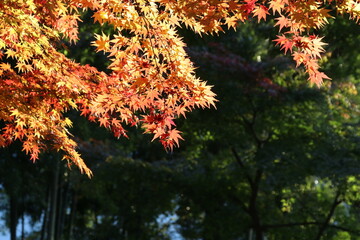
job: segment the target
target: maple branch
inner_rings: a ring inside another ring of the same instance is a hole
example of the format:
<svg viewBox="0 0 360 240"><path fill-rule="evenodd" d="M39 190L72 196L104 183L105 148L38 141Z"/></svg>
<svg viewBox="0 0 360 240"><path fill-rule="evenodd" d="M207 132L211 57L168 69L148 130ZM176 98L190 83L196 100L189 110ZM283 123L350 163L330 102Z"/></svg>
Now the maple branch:
<svg viewBox="0 0 360 240"><path fill-rule="evenodd" d="M145 16L141 16L141 19L144 20L145 26L146 30L147 28L148 34L150 31L151 24L150 22ZM158 71L158 75L161 76L159 75L160 71L160 65L159 67L160 60L159 56L156 56L156 58L154 58L155 62L155 66L157 71ZM154 45L153 41L151 37L149 37L150 43L151 48L154 53L155 53ZM168 48L167 51L169 51Z"/></svg>

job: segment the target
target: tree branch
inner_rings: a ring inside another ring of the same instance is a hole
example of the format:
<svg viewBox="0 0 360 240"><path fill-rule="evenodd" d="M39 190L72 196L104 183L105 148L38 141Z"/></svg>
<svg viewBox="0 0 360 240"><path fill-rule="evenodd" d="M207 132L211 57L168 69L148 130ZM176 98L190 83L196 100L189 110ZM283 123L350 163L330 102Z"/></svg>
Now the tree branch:
<svg viewBox="0 0 360 240"><path fill-rule="evenodd" d="M248 208L243 201L236 196L231 194L227 196L231 197L229 198L231 199L235 202L238 203L243 210L245 212L250 215L249 209Z"/></svg>
<svg viewBox="0 0 360 240"><path fill-rule="evenodd" d="M298 226L318 225L322 225L325 223L321 222L315 221L313 222L296 222L292 223L276 224L267 224L263 225L263 226L265 230L271 228L284 228ZM354 230L346 227L334 225L332 224L328 224L327 227L336 229L354 234L360 236L360 231Z"/></svg>
<svg viewBox="0 0 360 240"><path fill-rule="evenodd" d="M238 154L234 147L231 147L231 150L234 156L236 161L242 170L244 170L244 172L245 176L251 187L252 189L254 184L254 183L251 177L247 171L246 171L247 169L243 162L241 158Z"/></svg>
<svg viewBox="0 0 360 240"><path fill-rule="evenodd" d="M329 225L331 219L334 213L336 208L342 201L343 200L339 200L339 198L341 194L340 189L338 189L335 196L334 200L332 204L329 212L324 222L320 226L317 236L316 235L315 240L320 240L322 235L323 235L326 229Z"/></svg>
<svg viewBox="0 0 360 240"><path fill-rule="evenodd" d="M318 222L294 222L296 223L292 223L276 224L266 224L262 226L266 229L271 228L283 228L297 226L301 226L314 225L318 225L322 223Z"/></svg>

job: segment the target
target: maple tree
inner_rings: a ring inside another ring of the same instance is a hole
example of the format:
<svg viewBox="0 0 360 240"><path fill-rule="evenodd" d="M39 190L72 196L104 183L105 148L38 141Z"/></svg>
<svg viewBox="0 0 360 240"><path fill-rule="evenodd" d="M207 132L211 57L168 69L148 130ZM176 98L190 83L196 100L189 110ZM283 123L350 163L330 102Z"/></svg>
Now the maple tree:
<svg viewBox="0 0 360 240"><path fill-rule="evenodd" d="M127 136L122 124L143 127L146 133L154 134L153 140L158 139L166 149L173 149L182 138L174 123L174 119L184 115L196 107L209 107L215 103L215 95L207 84L195 76L193 66L184 49L185 44L177 33L176 28L185 26L200 34L222 32L224 27L235 29L238 23L254 18L258 21L266 20L269 15L275 15L275 24L281 33L274 41L286 52L290 52L297 65L303 65L309 75L310 82L319 85L328 77L320 71L318 61L324 51L322 37L316 36L315 30L327 24L333 10L340 14L347 14L358 23L360 16L360 2L352 0L328 0L324 1L306 0L272 0L268 1L250 0L241 1L233 0L77 0L5 0L0 3L0 26L2 30L0 34L0 117L4 124L0 137L0 145L5 146L17 140L23 142L23 150L30 155L32 160L36 160L40 152L50 148L63 152L64 159L78 166L82 172L92 175L76 150L76 144L67 129L73 123L63 114L70 109L77 109L91 121L97 121L102 126L111 130L116 137ZM110 62L109 69L111 73L104 73L88 65L81 65L73 61L60 52L64 38L74 44L78 39L78 24L81 10L93 11L94 23L113 26L115 34L95 34L94 48L108 55Z"/></svg>

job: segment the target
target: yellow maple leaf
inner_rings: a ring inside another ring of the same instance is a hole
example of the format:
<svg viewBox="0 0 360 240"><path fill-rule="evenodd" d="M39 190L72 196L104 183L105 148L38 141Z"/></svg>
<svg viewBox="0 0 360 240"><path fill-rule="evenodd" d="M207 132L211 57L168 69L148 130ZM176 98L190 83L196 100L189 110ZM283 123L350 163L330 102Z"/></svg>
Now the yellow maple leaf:
<svg viewBox="0 0 360 240"><path fill-rule="evenodd" d="M108 36L103 33L101 34L103 35L95 34L95 36L96 40L92 42L92 46L95 46L97 52L102 51L106 52L107 51L108 51L110 47L110 43L109 36Z"/></svg>

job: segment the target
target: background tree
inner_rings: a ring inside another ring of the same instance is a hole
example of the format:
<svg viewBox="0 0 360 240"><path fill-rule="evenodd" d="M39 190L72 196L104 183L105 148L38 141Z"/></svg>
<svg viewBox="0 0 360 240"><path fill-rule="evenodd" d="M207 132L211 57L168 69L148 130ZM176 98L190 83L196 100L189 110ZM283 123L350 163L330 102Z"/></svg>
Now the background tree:
<svg viewBox="0 0 360 240"><path fill-rule="evenodd" d="M215 85L214 90L218 95L217 109L191 113L186 121L178 121L186 139L181 149L168 154L159 150L159 146L149 144L151 137L129 129L127 133L133 140L129 142L121 140L115 145L108 134L96 128L96 124L86 122L74 111L67 111L64 116L76 123L72 132L78 137L79 150L95 174L91 182L76 172L67 170L65 162L58 161L60 155L46 153L35 165L21 159L25 156L18 153L20 141L2 153L2 183L4 199L17 199L16 204L4 206L11 229L24 223L23 219L31 219L32 231L22 233L24 237L39 239L99 239L165 239L173 237L169 232L174 225L185 239L221 239L248 238L259 239L265 236L270 239L355 239L359 236L358 213L358 144L359 140L358 121L358 49L359 27L343 19L338 19L324 31L329 45L328 52L320 62L332 80L319 89L310 88L304 80L305 76L302 69L295 69L291 60L279 54L277 49L272 48L277 29L265 24L242 25L236 33L229 31L227 37L198 37L181 30L185 42L189 43L188 53L198 68L198 75ZM76 59L83 64L90 62L110 74L103 65L96 61L99 55L90 55L84 59L80 53ZM88 29L85 21L79 36L86 37ZM159 220L164 215L178 220L172 220L165 224ZM68 57L75 46L61 49ZM338 38L339 27L346 37ZM98 25L94 31L104 37ZM112 27L102 30L110 35ZM179 14L192 14L179 9ZM22 177L22 173L27 181L22 185ZM8 207L15 206L16 216L12 210ZM261 6L255 0L253 7ZM78 44L88 45L87 40ZM246 8L252 4L247 0ZM10 59L5 63L14 64Z"/></svg>
<svg viewBox="0 0 360 240"><path fill-rule="evenodd" d="M359 99L357 94L358 82L357 71L335 72L331 85L320 90L303 86L301 71L294 71L289 61L279 56L273 56L274 51L269 48L269 36L275 33L265 25L259 26L243 26L239 33L210 42L204 45L194 42L198 45L190 49L190 56L199 65L198 74L206 79L213 79L219 101L215 119L212 112L205 112L193 121L189 120L185 124L188 128L184 152L189 160L189 166L185 166L183 172L184 177L180 205L178 210L180 230L187 239L233 239L237 237L263 239L266 235L267 239L323 239L356 238L359 234L359 226L349 214L349 210L353 213L358 211L357 204L350 200L358 172L358 105ZM350 49L339 56L330 57L322 64L331 66L338 58L347 59L350 67L357 61L353 56L359 53ZM328 38L340 45L352 40L352 31L358 31L357 25L345 24L349 32L349 39L345 38L341 43L335 35L328 34ZM341 20L333 24L335 29L345 23ZM251 36L251 41L246 41L251 31L258 33Z"/></svg>

